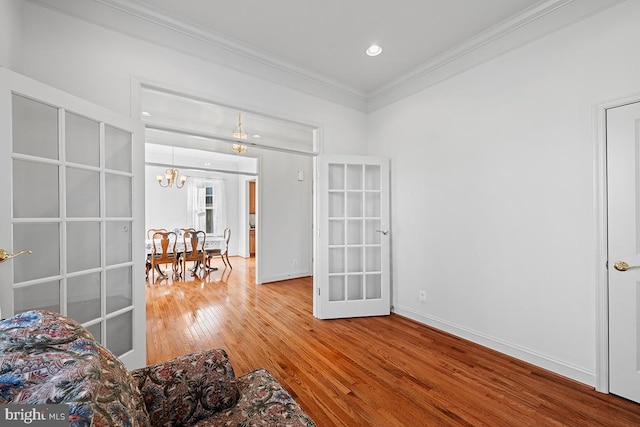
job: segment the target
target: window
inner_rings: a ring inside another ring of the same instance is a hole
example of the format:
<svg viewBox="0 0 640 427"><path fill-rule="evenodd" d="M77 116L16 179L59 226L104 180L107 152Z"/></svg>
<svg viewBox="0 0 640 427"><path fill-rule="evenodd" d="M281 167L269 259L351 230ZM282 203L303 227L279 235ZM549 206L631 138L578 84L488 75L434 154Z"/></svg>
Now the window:
<svg viewBox="0 0 640 427"><path fill-rule="evenodd" d="M214 206L213 199L214 201L213 192L213 184L207 181L205 191L205 216L206 220L205 231L207 233L213 233L214 227Z"/></svg>
<svg viewBox="0 0 640 427"><path fill-rule="evenodd" d="M226 218L225 183L223 179L201 178L194 178L189 182L188 209L190 221L189 226L198 230L202 230L209 234L218 235L222 235L227 225Z"/></svg>

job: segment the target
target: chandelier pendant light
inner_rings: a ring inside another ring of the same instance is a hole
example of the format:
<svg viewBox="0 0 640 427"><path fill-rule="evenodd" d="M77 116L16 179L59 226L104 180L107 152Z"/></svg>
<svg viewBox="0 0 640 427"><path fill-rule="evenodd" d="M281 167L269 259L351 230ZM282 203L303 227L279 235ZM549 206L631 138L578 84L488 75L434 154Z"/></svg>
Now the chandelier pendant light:
<svg viewBox="0 0 640 427"><path fill-rule="evenodd" d="M167 169L164 176L162 175L157 175L157 180L159 185L164 188L171 188L175 183L175 187L179 189L184 187L187 180L187 175L181 175L178 169L172 167ZM172 164L175 164L174 157L174 148L172 148ZM166 177L166 182L163 181Z"/></svg>
<svg viewBox="0 0 640 427"><path fill-rule="evenodd" d="M247 139L247 133L243 130L242 125L241 112L238 115L238 125L232 133L233 137L238 139L245 140ZM247 146L239 143L234 143L231 150L239 154L243 153L247 151Z"/></svg>

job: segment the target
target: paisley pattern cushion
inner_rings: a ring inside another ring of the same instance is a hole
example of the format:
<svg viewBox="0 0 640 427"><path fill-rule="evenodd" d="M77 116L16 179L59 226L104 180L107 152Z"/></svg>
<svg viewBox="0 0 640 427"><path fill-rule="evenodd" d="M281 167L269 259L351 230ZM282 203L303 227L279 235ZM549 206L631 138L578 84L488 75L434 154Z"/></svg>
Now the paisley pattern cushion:
<svg viewBox="0 0 640 427"><path fill-rule="evenodd" d="M0 404L13 403L45 404L58 403L68 403L70 407L70 426L149 426L149 419L140 394L131 375L114 355L95 341L89 332L76 322L59 314L45 311L29 311L0 322Z"/></svg>
<svg viewBox="0 0 640 427"><path fill-rule="evenodd" d="M315 423L294 400L291 396L267 370L260 369L238 377L237 382L241 397L236 405L196 424L198 427L221 426L252 426L279 427L283 426L292 427L315 427Z"/></svg>
<svg viewBox="0 0 640 427"><path fill-rule="evenodd" d="M235 375L231 364L225 351L220 349L216 349L186 355L161 363L136 370L132 372L142 393L150 418L152 425L191 425L200 420L208 418L215 413L235 405L238 399L238 391Z"/></svg>
<svg viewBox="0 0 640 427"><path fill-rule="evenodd" d="M178 426L185 425L212 426L296 426L315 427L314 423L268 371L261 369L236 378L225 350L210 350L179 357L166 362L129 372L115 356L96 342L88 331L76 322L59 314L45 311L30 311L0 322L0 404L17 403L44 404L69 403L70 426Z"/></svg>

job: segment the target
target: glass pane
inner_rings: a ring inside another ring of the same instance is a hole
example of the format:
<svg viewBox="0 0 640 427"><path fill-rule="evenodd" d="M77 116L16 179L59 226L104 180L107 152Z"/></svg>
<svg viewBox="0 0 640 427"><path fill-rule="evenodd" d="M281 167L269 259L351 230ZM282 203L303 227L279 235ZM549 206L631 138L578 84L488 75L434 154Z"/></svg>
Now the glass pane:
<svg viewBox="0 0 640 427"><path fill-rule="evenodd" d="M107 314L129 306L132 304L132 271L131 267L127 267L106 271L106 291L107 297L106 304Z"/></svg>
<svg viewBox="0 0 640 427"><path fill-rule="evenodd" d="M344 220L329 220L329 245L341 245L345 243Z"/></svg>
<svg viewBox="0 0 640 427"><path fill-rule="evenodd" d="M347 244L363 244L363 239L362 220L347 220Z"/></svg>
<svg viewBox="0 0 640 427"><path fill-rule="evenodd" d="M208 233L213 233L213 228L214 230L213 223L213 210L211 209L206 209L205 212L205 232Z"/></svg>
<svg viewBox="0 0 640 427"><path fill-rule="evenodd" d="M13 211L15 218L57 218L60 216L59 211L59 177L58 166L18 160L13 160L13 181L14 185L13 200L14 204Z"/></svg>
<svg viewBox="0 0 640 427"><path fill-rule="evenodd" d="M358 192L353 193L347 193L347 217L363 217L363 204L362 193Z"/></svg>
<svg viewBox="0 0 640 427"><path fill-rule="evenodd" d="M381 246L375 247L366 247L366 272L377 272L381 271Z"/></svg>
<svg viewBox="0 0 640 427"><path fill-rule="evenodd" d="M340 192L329 193L329 199L328 201L329 205L328 209L329 213L329 217L337 218L344 217L344 193Z"/></svg>
<svg viewBox="0 0 640 427"><path fill-rule="evenodd" d="M30 310L47 310L55 312L60 312L60 305L59 301L60 285L59 280L45 283L17 288L14 291L14 313L17 314Z"/></svg>
<svg viewBox="0 0 640 427"><path fill-rule="evenodd" d="M365 192L366 217L380 217L381 208L380 207L380 203L381 193L377 192L370 192L366 193Z"/></svg>
<svg viewBox="0 0 640 427"><path fill-rule="evenodd" d="M105 205L107 217L132 217L132 192L131 179L130 177L108 174L106 174L106 198Z"/></svg>
<svg viewBox="0 0 640 427"><path fill-rule="evenodd" d="M107 222L106 227L106 261L107 265L111 265L128 262L132 262L131 235L131 222L117 221L113 222Z"/></svg>
<svg viewBox="0 0 640 427"><path fill-rule="evenodd" d="M131 133L107 125L105 128L105 162L106 168L126 172L132 172L132 162L131 157L132 153L131 140Z"/></svg>
<svg viewBox="0 0 640 427"><path fill-rule="evenodd" d="M347 272L363 272L363 252L362 247L348 247L347 250Z"/></svg>
<svg viewBox="0 0 640 427"><path fill-rule="evenodd" d="M66 148L65 152L67 161L70 162L99 167L99 155L100 151L99 140L99 123L95 121L67 112L65 116L66 144Z"/></svg>
<svg viewBox="0 0 640 427"><path fill-rule="evenodd" d="M363 275L348 275L347 278L347 300L360 300L364 299L363 284Z"/></svg>
<svg viewBox="0 0 640 427"><path fill-rule="evenodd" d="M345 174L344 169L344 165L340 164L329 164L328 167L329 190L344 190L344 180Z"/></svg>
<svg viewBox="0 0 640 427"><path fill-rule="evenodd" d="M101 326L101 322L90 326L85 327L93 336L96 340L96 341L101 343L102 341Z"/></svg>
<svg viewBox="0 0 640 427"><path fill-rule="evenodd" d="M129 351L132 350L133 330L132 312L130 311L106 320L106 328L107 348L117 356L120 356Z"/></svg>
<svg viewBox="0 0 640 427"><path fill-rule="evenodd" d="M344 248L329 248L329 273L342 273L345 271Z"/></svg>
<svg viewBox="0 0 640 427"><path fill-rule="evenodd" d="M347 165L347 190L363 190L363 177L362 170L363 170L361 165Z"/></svg>
<svg viewBox="0 0 640 427"><path fill-rule="evenodd" d="M365 165L365 190L381 190L380 179L380 166L376 165Z"/></svg>
<svg viewBox="0 0 640 427"><path fill-rule="evenodd" d="M12 95L12 102L13 146L13 152L46 158L59 160L58 149L58 109L17 95Z"/></svg>
<svg viewBox="0 0 640 427"><path fill-rule="evenodd" d="M378 299L382 298L381 293L382 284L381 279L381 274L367 274L366 277L366 299Z"/></svg>
<svg viewBox="0 0 640 427"><path fill-rule="evenodd" d="M69 222L67 225L67 266L68 272L74 272L101 267L101 243L100 222Z"/></svg>
<svg viewBox="0 0 640 427"><path fill-rule="evenodd" d="M212 207L213 205L213 188L210 184L205 187L206 192L205 195L205 207Z"/></svg>
<svg viewBox="0 0 640 427"><path fill-rule="evenodd" d="M93 273L91 274L67 278L67 312L70 317L82 323L101 317L101 278L100 273Z"/></svg>
<svg viewBox="0 0 640 427"><path fill-rule="evenodd" d="M18 257L12 260L14 268L14 282L18 283L30 280L60 275L60 227L58 223L31 223L27 224L13 224L14 244L15 251L26 249L32 250L32 254Z"/></svg>
<svg viewBox="0 0 640 427"><path fill-rule="evenodd" d="M345 301L345 276L329 276L329 301Z"/></svg>
<svg viewBox="0 0 640 427"><path fill-rule="evenodd" d="M381 241L381 234L375 230L381 230L381 224L380 220L365 220L365 244L379 244Z"/></svg>
<svg viewBox="0 0 640 427"><path fill-rule="evenodd" d="M67 217L96 217L100 216L100 174L97 172L83 170L72 168L67 168L66 176L67 190Z"/></svg>

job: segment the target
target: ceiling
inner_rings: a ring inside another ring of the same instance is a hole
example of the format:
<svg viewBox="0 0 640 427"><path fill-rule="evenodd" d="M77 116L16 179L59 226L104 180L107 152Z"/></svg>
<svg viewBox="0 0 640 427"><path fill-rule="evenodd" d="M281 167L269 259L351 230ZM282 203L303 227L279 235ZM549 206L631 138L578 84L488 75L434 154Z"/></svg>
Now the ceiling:
<svg viewBox="0 0 640 427"><path fill-rule="evenodd" d="M130 0L135 3L238 44L258 54L267 55L292 66L315 74L364 94L369 94L422 64L428 62L459 44L536 4L539 0L357 0L246 0L224 1L198 0ZM374 58L366 56L364 50L373 42L383 47L383 54Z"/></svg>
<svg viewBox="0 0 640 427"><path fill-rule="evenodd" d="M624 0L262 0L93 0L28 0L96 24L250 74L263 79L365 112L374 111L506 52L600 11ZM382 54L372 58L363 53L372 42L384 48Z"/></svg>

